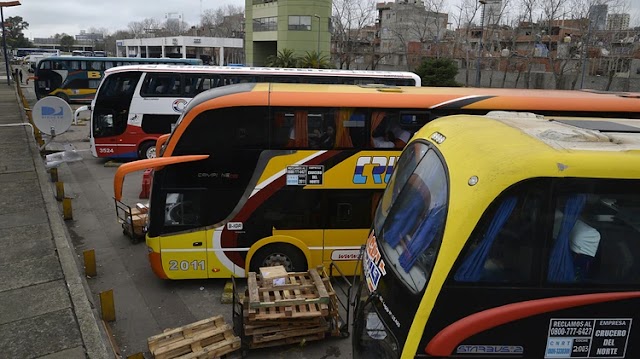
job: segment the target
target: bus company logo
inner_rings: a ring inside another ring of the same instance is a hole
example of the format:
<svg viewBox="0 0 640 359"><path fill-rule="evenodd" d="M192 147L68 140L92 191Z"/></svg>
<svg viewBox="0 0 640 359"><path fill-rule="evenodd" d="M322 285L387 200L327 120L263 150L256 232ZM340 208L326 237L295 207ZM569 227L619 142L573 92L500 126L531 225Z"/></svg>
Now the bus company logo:
<svg viewBox="0 0 640 359"><path fill-rule="evenodd" d="M524 350L522 346L500 345L459 345L457 348L456 353L473 354L503 354L508 355L519 354L523 354Z"/></svg>
<svg viewBox="0 0 640 359"><path fill-rule="evenodd" d="M64 114L64 110L62 106L57 109L52 107L46 106L42 106L41 110L41 114L42 118L55 119L59 119L63 118Z"/></svg>
<svg viewBox="0 0 640 359"><path fill-rule="evenodd" d="M173 110L178 113L182 113L185 109L186 107L188 102L186 100L182 99L178 99L174 101L172 105Z"/></svg>
<svg viewBox="0 0 640 359"><path fill-rule="evenodd" d="M381 258L381 254L377 245L376 238L373 230L367 241L366 248L366 254L364 260L364 272L368 287L371 292L375 291L382 276L386 275L385 264L384 260Z"/></svg>
<svg viewBox="0 0 640 359"><path fill-rule="evenodd" d="M374 184L381 184L388 183L389 180L398 157L370 156L362 156L357 159L353 180L353 184L366 184L369 178L364 173L365 167L369 165L373 166L371 171Z"/></svg>

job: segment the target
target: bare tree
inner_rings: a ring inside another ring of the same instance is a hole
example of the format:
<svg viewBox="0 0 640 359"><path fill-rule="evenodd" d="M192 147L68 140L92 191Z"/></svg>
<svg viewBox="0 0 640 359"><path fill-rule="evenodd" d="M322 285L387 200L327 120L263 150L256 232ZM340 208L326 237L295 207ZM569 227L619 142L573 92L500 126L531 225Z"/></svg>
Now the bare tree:
<svg viewBox="0 0 640 359"><path fill-rule="evenodd" d="M240 6L227 5L217 9L209 9L204 12L201 21L201 27L203 32L213 37L241 37L244 20L244 8Z"/></svg>
<svg viewBox="0 0 640 359"><path fill-rule="evenodd" d="M146 37L151 33L162 35L163 30L163 26L161 25L160 21L154 18L146 18L141 21L137 22L130 22L128 25L128 32L132 34L134 38Z"/></svg>
<svg viewBox="0 0 640 359"><path fill-rule="evenodd" d="M465 61L464 65L465 71L465 86L469 86L470 52L472 50L470 41L471 35L471 29L475 21L480 4L477 0L462 0L455 10L451 19L455 25L457 30L454 37L454 47L453 52L455 57L458 52L463 52ZM455 48L461 48L461 51Z"/></svg>
<svg viewBox="0 0 640 359"><path fill-rule="evenodd" d="M365 54L373 57L374 42L373 36L367 36L372 33L366 31L368 25L374 24L376 4L374 0L333 0L333 32L332 39L336 47L333 60L338 64L338 68L342 68L349 69L356 58L361 57Z"/></svg>

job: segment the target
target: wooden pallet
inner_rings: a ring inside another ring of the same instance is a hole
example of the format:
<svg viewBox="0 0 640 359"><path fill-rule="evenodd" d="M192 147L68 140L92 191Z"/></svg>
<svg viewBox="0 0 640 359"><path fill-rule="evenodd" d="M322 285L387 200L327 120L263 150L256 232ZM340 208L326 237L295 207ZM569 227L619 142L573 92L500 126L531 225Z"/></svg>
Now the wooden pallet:
<svg viewBox="0 0 640 359"><path fill-rule="evenodd" d="M327 333L333 336L340 335L340 321L338 311L338 303L335 291L324 268L320 266L307 272L286 273L285 284L278 285L270 281L263 281L260 275L251 271L248 275L246 296L243 301L242 323L243 327L243 334L249 348L258 348L299 343L307 341L323 339Z"/></svg>
<svg viewBox="0 0 640 359"><path fill-rule="evenodd" d="M249 302L248 305L249 309L272 307L277 307L310 304L328 304L330 299L323 281L316 269L311 269L307 272L300 272L288 273L287 284L275 286L271 285L266 285L256 273L250 271L247 283L248 287Z"/></svg>
<svg viewBox="0 0 640 359"><path fill-rule="evenodd" d="M302 343L308 341L320 340L325 338L325 333L318 333L316 334L299 336L264 342L258 343L249 342L249 348L253 349L258 348L262 348L269 347L286 345Z"/></svg>
<svg viewBox="0 0 640 359"><path fill-rule="evenodd" d="M246 314L247 314L250 320L272 320L292 318L303 318L307 319L327 316L329 313L328 304L301 304L303 305L298 305L275 307L248 309Z"/></svg>
<svg viewBox="0 0 640 359"><path fill-rule="evenodd" d="M171 359L178 358L182 359L205 358L216 358L228 353L232 352L240 348L240 338L234 335L232 328L224 322L223 316L217 316L173 329L167 329L164 333L148 338L148 346L150 351L156 359Z"/></svg>
<svg viewBox="0 0 640 359"><path fill-rule="evenodd" d="M301 330L315 328L322 328L326 331L329 324L324 318L318 318L319 320L315 320L309 321L307 320L295 322L284 322L286 323L278 322L265 324L261 323L257 324L252 323L244 325L245 335L261 335L273 333L296 331Z"/></svg>

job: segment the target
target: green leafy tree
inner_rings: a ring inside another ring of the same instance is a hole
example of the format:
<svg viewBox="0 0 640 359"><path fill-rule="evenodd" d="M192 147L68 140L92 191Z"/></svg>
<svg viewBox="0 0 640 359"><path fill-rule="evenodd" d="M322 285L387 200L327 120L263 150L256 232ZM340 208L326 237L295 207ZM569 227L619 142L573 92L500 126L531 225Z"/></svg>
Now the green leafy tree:
<svg viewBox="0 0 640 359"><path fill-rule="evenodd" d="M453 60L446 58L428 58L423 60L419 67L415 71L422 79L422 86L461 86L454 80L458 72L457 66Z"/></svg>
<svg viewBox="0 0 640 359"><path fill-rule="evenodd" d="M72 51L75 40L72 36L66 34L62 34L60 37L60 45L62 49L69 52Z"/></svg>
<svg viewBox="0 0 640 359"><path fill-rule="evenodd" d="M277 55L272 55L268 57L266 61L266 65L270 67L293 68L298 67L299 62L299 58L295 55L293 50L284 48L286 49L277 52Z"/></svg>
<svg viewBox="0 0 640 359"><path fill-rule="evenodd" d="M300 67L305 68L319 68L326 69L333 68L330 62L328 57L323 55L315 51L310 51L312 52L307 51L304 56L300 60L300 64L299 62Z"/></svg>
<svg viewBox="0 0 640 359"><path fill-rule="evenodd" d="M12 17L8 17L5 21L5 25L6 37L7 46L14 49L21 47L31 47L31 43L28 39L24 37L23 31L29 28L29 23L23 20L23 18L19 16Z"/></svg>

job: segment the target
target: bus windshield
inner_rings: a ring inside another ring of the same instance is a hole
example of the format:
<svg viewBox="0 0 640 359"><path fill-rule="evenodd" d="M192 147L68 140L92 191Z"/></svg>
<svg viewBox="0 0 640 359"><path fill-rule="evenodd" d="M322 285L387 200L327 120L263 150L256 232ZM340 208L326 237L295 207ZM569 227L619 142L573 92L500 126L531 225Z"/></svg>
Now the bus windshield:
<svg viewBox="0 0 640 359"><path fill-rule="evenodd" d="M448 189L445 169L435 150L429 148L425 143L415 142L406 148L399 160L398 170L394 172L377 210L374 225L374 230L382 244L381 249L388 260L388 263L407 286L414 292L419 292L424 289L435 260L444 227Z"/></svg>

